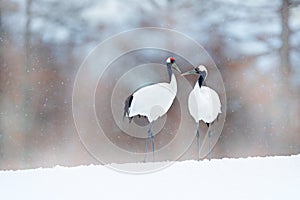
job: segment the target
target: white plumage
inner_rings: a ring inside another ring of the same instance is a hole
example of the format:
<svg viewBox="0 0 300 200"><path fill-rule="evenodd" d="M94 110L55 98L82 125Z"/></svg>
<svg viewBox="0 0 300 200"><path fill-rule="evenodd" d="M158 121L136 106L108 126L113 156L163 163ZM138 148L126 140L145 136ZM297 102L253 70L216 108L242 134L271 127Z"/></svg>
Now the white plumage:
<svg viewBox="0 0 300 200"><path fill-rule="evenodd" d="M150 122L157 120L160 117L164 115L168 111L172 104L177 92L177 83L174 74L172 74L170 83L160 83L147 86L140 89L133 94L132 102L129 108L129 117L133 117L137 115L146 116Z"/></svg>
<svg viewBox="0 0 300 200"><path fill-rule="evenodd" d="M152 141L152 145L153 157L154 159L154 138L152 130L153 122L168 112L174 100L177 93L177 84L175 76L171 70L174 69L181 73L173 57L169 57L166 61L168 76L169 74L169 81L171 82L159 83L155 84L146 86L139 89L127 98L125 102L124 112L124 116L128 117L131 121L132 118L136 116L142 116L147 117L148 121L150 122L150 126L148 132L148 138L146 143L146 147L145 162L148 149L148 141L151 137Z"/></svg>
<svg viewBox="0 0 300 200"><path fill-rule="evenodd" d="M209 87L203 86L200 89L198 82L197 82L194 88L190 93L188 103L189 111L191 115L197 123L201 120L205 122L206 123L210 123L214 121L217 117L220 112L221 114L221 105L219 97L217 93Z"/></svg>
<svg viewBox="0 0 300 200"><path fill-rule="evenodd" d="M200 147L199 142L200 134L199 125L199 121L204 121L208 126L217 119L218 116L221 112L221 104L220 99L217 93L212 89L206 86L202 86L208 74L206 67L201 65L196 67L192 70L184 73L181 75L186 75L195 74L200 76L189 96L188 103L189 112L194 119L197 124L197 132L196 134L198 150L198 161L200 158ZM208 134L210 139L210 131ZM209 142L209 150L210 148L210 141Z"/></svg>

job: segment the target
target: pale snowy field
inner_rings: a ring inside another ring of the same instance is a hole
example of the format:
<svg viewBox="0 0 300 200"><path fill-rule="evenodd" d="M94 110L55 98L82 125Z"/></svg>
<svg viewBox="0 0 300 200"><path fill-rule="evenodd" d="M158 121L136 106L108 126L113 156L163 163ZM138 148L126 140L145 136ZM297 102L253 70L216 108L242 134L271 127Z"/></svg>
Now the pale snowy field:
<svg viewBox="0 0 300 200"><path fill-rule="evenodd" d="M162 199L237 199L245 200L246 199L273 199L290 199L300 200L300 155L295 156L285 157L248 158L246 159L226 159L196 162L198 161L191 161L177 162L165 169L154 173L139 175L135 175L117 172L105 166L81 166L72 168L62 167L57 167L49 169L38 169L15 171L0 171L0 198L4 200L9 199L42 199L44 200L69 199L140 199L144 200L149 199L153 200ZM152 165L149 163L143 164L131 164L132 165Z"/></svg>

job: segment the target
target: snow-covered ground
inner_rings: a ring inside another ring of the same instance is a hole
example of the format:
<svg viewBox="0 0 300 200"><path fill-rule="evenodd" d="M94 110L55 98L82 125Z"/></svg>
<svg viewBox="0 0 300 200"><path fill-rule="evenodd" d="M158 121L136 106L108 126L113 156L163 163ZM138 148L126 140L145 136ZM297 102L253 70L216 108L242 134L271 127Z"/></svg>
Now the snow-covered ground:
<svg viewBox="0 0 300 200"><path fill-rule="evenodd" d="M153 200L162 199L239 199L243 200L248 199L281 199L300 199L300 154L298 156L237 159L226 159L196 162L198 161L188 161L178 162L163 170L154 173L139 175L135 175L117 172L105 166L81 166L72 168L62 167L57 167L49 169L38 169L15 171L0 171L0 198L4 200L9 199L49 199L53 200L60 199L138 199L144 200L149 199ZM151 163L146 164L140 163L138 165L148 165Z"/></svg>

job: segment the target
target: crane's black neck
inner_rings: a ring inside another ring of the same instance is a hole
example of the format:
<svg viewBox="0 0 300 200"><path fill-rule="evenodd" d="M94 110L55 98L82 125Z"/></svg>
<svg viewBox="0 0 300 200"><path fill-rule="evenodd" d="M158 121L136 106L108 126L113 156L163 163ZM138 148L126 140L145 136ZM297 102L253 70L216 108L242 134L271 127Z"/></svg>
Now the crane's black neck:
<svg viewBox="0 0 300 200"><path fill-rule="evenodd" d="M201 88L203 84L204 81L204 77L201 75L200 74L198 81L199 87Z"/></svg>
<svg viewBox="0 0 300 200"><path fill-rule="evenodd" d="M172 71L171 65L173 65L171 63L167 63L167 69L169 77L169 81L171 81Z"/></svg>

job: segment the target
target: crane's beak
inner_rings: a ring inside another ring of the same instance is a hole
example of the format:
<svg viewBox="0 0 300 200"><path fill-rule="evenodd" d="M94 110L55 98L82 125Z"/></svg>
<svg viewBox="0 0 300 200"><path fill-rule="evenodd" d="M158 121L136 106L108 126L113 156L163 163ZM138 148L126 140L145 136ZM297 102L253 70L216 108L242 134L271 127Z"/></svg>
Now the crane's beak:
<svg viewBox="0 0 300 200"><path fill-rule="evenodd" d="M181 74L181 76L189 75L196 74L197 74L195 70L193 69L191 70Z"/></svg>
<svg viewBox="0 0 300 200"><path fill-rule="evenodd" d="M180 73L182 72L180 70L176 63L173 63L172 66L174 69Z"/></svg>

